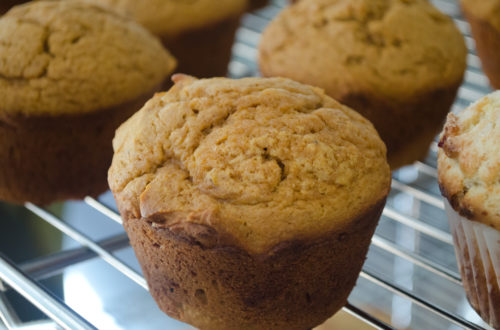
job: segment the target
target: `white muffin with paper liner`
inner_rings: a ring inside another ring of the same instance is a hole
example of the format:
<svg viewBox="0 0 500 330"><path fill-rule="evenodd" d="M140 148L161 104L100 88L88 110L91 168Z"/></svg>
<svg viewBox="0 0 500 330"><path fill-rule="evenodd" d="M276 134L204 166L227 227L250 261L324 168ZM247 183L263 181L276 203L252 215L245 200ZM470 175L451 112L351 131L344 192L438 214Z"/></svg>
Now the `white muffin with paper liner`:
<svg viewBox="0 0 500 330"><path fill-rule="evenodd" d="M470 303L485 321L495 328L500 328L500 90L484 97L457 115L449 114L439 143L440 149L438 155L438 172L440 189L445 199L445 206L454 240L456 254L465 290Z"/></svg>

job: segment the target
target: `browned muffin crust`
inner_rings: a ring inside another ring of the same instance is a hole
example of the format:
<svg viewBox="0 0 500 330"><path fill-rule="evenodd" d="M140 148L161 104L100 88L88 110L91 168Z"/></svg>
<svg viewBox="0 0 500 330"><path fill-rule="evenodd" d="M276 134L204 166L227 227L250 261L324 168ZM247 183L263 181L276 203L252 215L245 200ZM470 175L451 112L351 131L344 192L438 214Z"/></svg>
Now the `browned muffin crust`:
<svg viewBox="0 0 500 330"><path fill-rule="evenodd" d="M148 93L135 100L104 110L87 114L52 116L0 116L0 176L2 182L0 186L0 199L14 203L22 203L28 201L38 204L47 204L56 200L81 199L87 195L96 196L108 189L106 177L113 153L111 141L118 126L138 110L152 94Z"/></svg>
<svg viewBox="0 0 500 330"><path fill-rule="evenodd" d="M385 202L383 199L361 215L347 228L325 234L323 238L310 241L285 241L264 254L255 255L233 245L220 244L212 228L195 224L187 231L182 226L169 228L154 225L146 219L124 218L124 224L153 296L162 311L173 317L203 329L307 329L322 323L344 305L362 267L371 239Z"/></svg>

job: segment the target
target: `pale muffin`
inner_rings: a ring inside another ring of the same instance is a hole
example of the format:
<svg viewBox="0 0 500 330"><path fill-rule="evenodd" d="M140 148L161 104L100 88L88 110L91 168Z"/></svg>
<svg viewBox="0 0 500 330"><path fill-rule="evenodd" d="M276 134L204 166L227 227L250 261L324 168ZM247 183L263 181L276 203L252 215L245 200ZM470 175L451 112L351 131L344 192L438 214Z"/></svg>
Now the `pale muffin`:
<svg viewBox="0 0 500 330"><path fill-rule="evenodd" d="M385 156L386 149L372 125L360 115L325 95L323 90L281 78L213 79L199 80L186 76L175 76L175 86L167 93L157 95L142 109L118 129L113 144L115 153L109 173L109 182L129 236L153 296L162 310L171 316L204 329L305 329L320 324L344 305L360 270L390 187L390 172Z"/></svg>
<svg viewBox="0 0 500 330"><path fill-rule="evenodd" d="M431 142L440 129L447 113L452 105L466 67L466 48L462 36L450 18L441 13L426 0L305 0L288 7L273 20L264 32L260 44L259 65L264 76L281 76L324 88L329 95L359 112L372 122L387 146L389 163L392 169L411 163L425 156Z"/></svg>
<svg viewBox="0 0 500 330"><path fill-rule="evenodd" d="M500 90L485 97L473 104L458 115L449 114L439 145L438 166L439 182L449 216L450 227L454 238L457 257L465 290L471 304L484 320L495 328L500 328L500 143Z"/></svg>
<svg viewBox="0 0 500 330"><path fill-rule="evenodd" d="M88 194L95 195L106 190L106 172L112 157L111 141L116 128L145 102L173 69L175 61L156 38L136 23L96 6L71 1L39 1L15 7L0 19L0 199L18 203L26 202L47 203L61 199L82 197Z"/></svg>

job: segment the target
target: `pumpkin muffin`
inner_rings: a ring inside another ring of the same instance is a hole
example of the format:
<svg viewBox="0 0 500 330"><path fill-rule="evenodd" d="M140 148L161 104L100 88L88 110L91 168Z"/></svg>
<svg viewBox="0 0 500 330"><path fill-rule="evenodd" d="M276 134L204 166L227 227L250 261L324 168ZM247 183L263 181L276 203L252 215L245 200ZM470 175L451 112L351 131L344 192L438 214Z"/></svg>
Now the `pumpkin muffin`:
<svg viewBox="0 0 500 330"><path fill-rule="evenodd" d="M106 190L106 173L112 158L111 141L115 130L121 123L141 107L174 68L175 61L156 38L138 24L99 7L74 1L38 1L15 7L0 19L0 199L17 203L28 201L43 204L66 198L81 198L87 194L96 195Z"/></svg>
<svg viewBox="0 0 500 330"><path fill-rule="evenodd" d="M500 58L498 54L500 53L500 0L461 0L461 4L462 10L466 17L470 25L472 35L475 40L477 52L482 62L483 70L489 79L492 86L496 89L500 89Z"/></svg>
<svg viewBox="0 0 500 330"><path fill-rule="evenodd" d="M480 316L494 328L500 328L500 143L500 90L481 99L457 115L449 114L439 145L438 162L439 185L445 201L451 231L453 235L458 262L464 287L470 303Z"/></svg>
<svg viewBox="0 0 500 330"><path fill-rule="evenodd" d="M202 77L224 76L226 75L235 33L242 15L247 8L248 0L202 0L190 1L168 0L87 0L93 3L106 6L120 13L130 16L160 38L165 46L180 61L176 71Z"/></svg>
<svg viewBox="0 0 500 330"><path fill-rule="evenodd" d="M372 125L357 113L325 95L323 90L281 78L249 78L238 80L219 78L201 80L176 74L174 87L167 93L157 95L117 130L113 143L115 152L108 179L133 247L153 296L162 310L170 316L204 329L305 329L320 324L344 305L360 271L390 187L390 172L385 156L385 147Z"/></svg>
<svg viewBox="0 0 500 330"><path fill-rule="evenodd" d="M272 21L263 34L260 45L259 63L263 76L281 76L324 88L329 95L359 112L372 122L387 146L389 163L392 169L411 163L425 156L430 143L438 132L454 100L457 90L461 83L466 66L466 48L462 36L450 18L441 13L426 0L307 0L298 2L284 10Z"/></svg>

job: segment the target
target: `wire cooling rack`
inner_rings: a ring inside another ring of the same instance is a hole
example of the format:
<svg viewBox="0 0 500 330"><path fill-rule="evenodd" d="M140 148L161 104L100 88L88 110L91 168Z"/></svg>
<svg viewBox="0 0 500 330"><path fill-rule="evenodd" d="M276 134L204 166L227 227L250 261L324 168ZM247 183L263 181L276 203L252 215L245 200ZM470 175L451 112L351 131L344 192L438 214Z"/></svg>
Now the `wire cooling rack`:
<svg viewBox="0 0 500 330"><path fill-rule="evenodd" d="M61 246L32 258L15 260L13 256L5 251L0 251L0 316L4 327L11 329L45 328L92 329L96 328L159 329L185 329L190 327L165 316L158 310L147 292L148 288L123 230L112 196L109 192L96 199L88 197L79 202L70 202L46 208L27 203L18 216L29 222L43 223L46 240L62 241ZM437 145L433 143L426 159L393 172L392 190L372 242L365 265L343 311L369 326L380 329L483 329L488 327L470 307L465 297L456 263L452 242L437 185L436 158ZM244 16L233 49L233 58L230 64L230 76L237 77L258 75L256 60L258 43L261 31L287 3L273 0L268 7ZM469 50L467 72L452 111L458 111L490 91L488 82L481 70L467 23L462 19L457 3L453 0L435 0L435 5L453 18L464 36ZM48 317L41 319L30 320L19 316L22 312L9 297L20 294ZM44 284L50 278L58 278L64 288L64 293L59 293ZM4 213L0 213L0 224L8 216ZM321 329L330 329L328 321Z"/></svg>

